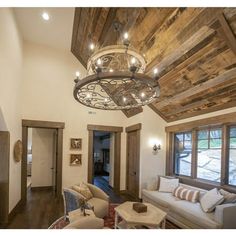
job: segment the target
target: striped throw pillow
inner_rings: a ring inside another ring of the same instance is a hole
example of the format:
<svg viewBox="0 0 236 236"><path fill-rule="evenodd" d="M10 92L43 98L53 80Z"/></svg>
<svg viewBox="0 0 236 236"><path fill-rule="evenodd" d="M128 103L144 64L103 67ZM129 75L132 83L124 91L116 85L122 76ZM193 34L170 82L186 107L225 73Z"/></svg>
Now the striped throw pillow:
<svg viewBox="0 0 236 236"><path fill-rule="evenodd" d="M199 199L200 191L196 191L181 187L181 186L177 187L173 192L173 196L174 196L180 199L185 200L196 203L197 201L198 203Z"/></svg>

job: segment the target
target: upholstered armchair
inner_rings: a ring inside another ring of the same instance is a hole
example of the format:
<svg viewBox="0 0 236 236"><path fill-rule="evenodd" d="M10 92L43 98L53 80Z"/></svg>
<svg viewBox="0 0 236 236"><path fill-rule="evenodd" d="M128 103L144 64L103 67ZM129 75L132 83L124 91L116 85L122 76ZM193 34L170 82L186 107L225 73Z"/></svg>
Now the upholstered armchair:
<svg viewBox="0 0 236 236"><path fill-rule="evenodd" d="M108 215L109 203L109 196L102 190L94 185L87 183L86 184L93 196L91 199L87 200L87 204L86 208L91 209L93 209L94 213L96 217L103 218ZM68 217L68 213L79 208L80 208L80 199L82 199L86 200L84 196L78 192L72 189L72 187L68 187L70 188L64 188L63 191L64 204L65 216Z"/></svg>

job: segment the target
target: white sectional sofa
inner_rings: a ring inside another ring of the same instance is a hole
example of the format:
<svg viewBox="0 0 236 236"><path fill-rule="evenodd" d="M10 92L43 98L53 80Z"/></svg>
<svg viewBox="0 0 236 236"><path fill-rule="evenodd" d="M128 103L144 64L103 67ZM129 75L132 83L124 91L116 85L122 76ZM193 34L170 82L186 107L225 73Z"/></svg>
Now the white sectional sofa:
<svg viewBox="0 0 236 236"><path fill-rule="evenodd" d="M224 204L218 205L214 211L210 213L206 213L203 211L199 202L194 203L174 197L171 193L162 192L143 189L142 192L142 198L143 202L147 202L152 204L163 210L167 213L167 219L174 223L182 228L205 229L218 229L216 228L236 229L236 204ZM200 198L208 191L183 184L179 184L184 187L200 191Z"/></svg>

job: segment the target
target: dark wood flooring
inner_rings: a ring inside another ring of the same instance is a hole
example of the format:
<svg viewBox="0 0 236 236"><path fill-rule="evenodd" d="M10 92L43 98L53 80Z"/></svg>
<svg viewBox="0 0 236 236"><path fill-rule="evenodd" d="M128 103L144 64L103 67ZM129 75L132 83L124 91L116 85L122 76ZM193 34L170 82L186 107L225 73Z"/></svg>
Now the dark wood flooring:
<svg viewBox="0 0 236 236"><path fill-rule="evenodd" d="M54 194L53 194L52 190L34 190L32 191L29 187L27 197L27 204L21 207L17 213L9 223L7 227L9 229L47 229L53 222L64 214L63 202L62 198L60 199L55 198Z"/></svg>
<svg viewBox="0 0 236 236"><path fill-rule="evenodd" d="M21 207L20 208L17 213L9 223L6 228L9 229L47 229L55 220L64 215L63 199L56 199L52 191L52 190L32 190L28 187L27 198L27 204ZM110 197L110 203L121 203L125 201L133 201L132 197L128 195L124 194L119 195L114 193L112 189L104 182L105 180L101 178L96 178L96 185L105 191Z"/></svg>

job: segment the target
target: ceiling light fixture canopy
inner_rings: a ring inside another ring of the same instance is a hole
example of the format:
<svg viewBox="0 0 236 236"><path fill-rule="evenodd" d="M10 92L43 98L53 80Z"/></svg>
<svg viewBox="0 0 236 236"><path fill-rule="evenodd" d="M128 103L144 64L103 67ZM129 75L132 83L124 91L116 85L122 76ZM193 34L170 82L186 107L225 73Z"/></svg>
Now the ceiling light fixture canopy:
<svg viewBox="0 0 236 236"><path fill-rule="evenodd" d="M134 108L146 105L152 103L160 95L160 91L157 76L157 71L156 67L153 76L155 77L151 77L145 74L146 64L145 58L130 45L128 33L123 34L123 44L103 47L94 52L88 60L87 65L87 74L85 78L81 79L76 75L77 77L75 81L74 94L74 98L83 105L94 108L106 110L121 110Z"/></svg>

